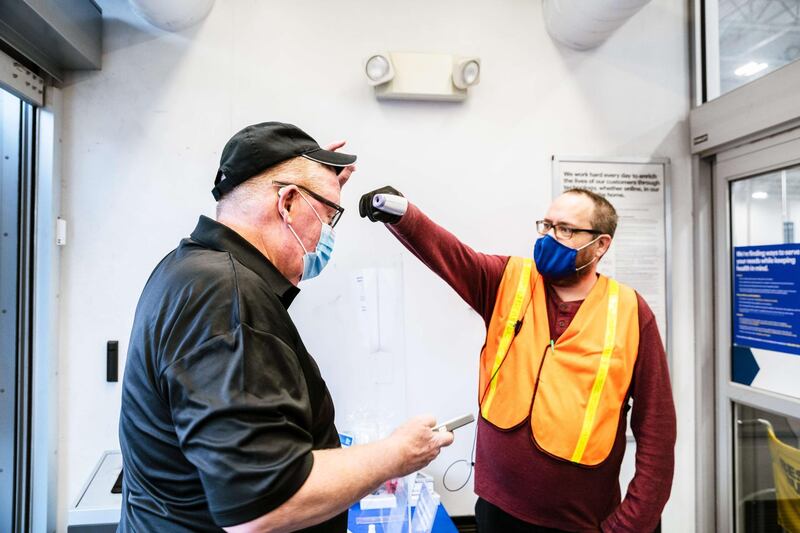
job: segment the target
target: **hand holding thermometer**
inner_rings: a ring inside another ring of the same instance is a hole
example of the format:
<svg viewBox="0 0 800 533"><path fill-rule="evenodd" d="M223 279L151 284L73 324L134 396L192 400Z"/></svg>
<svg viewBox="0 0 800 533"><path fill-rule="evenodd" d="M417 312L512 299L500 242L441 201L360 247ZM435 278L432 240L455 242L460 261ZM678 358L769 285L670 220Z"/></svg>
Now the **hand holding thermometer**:
<svg viewBox="0 0 800 533"><path fill-rule="evenodd" d="M381 211L394 215L401 216L405 214L408 206L408 200L401 196L386 194L376 194L373 198L373 207Z"/></svg>
<svg viewBox="0 0 800 533"><path fill-rule="evenodd" d="M434 427L432 431L446 431L451 432L474 421L474 417L471 413L453 419Z"/></svg>

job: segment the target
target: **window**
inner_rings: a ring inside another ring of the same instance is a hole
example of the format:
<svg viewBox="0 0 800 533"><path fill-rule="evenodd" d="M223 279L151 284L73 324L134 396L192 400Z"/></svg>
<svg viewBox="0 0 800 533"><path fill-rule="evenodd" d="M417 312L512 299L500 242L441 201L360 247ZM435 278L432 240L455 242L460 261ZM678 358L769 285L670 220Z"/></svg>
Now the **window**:
<svg viewBox="0 0 800 533"><path fill-rule="evenodd" d="M713 99L767 74L800 58L800 0L708 0L704 2L706 32L706 80L707 100Z"/></svg>
<svg viewBox="0 0 800 533"><path fill-rule="evenodd" d="M787 243L796 243L800 237L800 166L796 166L732 182L731 187L732 239L734 246L748 246Z"/></svg>

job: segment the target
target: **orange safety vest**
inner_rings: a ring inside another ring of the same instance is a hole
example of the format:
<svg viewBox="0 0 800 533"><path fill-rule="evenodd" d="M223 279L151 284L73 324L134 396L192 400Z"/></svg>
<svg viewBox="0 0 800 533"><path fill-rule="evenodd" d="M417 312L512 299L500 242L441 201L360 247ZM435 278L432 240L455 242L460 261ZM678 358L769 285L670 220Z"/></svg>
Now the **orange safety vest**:
<svg viewBox="0 0 800 533"><path fill-rule="evenodd" d="M621 414L631 381L639 343L638 302L635 290L601 275L565 332L555 342L550 338L544 282L532 259L514 257L509 260L501 281L480 362L479 403L482 417L497 428L505 430L515 428L530 419L533 440L539 449L555 457L585 466L596 466L605 460L613 447Z"/></svg>

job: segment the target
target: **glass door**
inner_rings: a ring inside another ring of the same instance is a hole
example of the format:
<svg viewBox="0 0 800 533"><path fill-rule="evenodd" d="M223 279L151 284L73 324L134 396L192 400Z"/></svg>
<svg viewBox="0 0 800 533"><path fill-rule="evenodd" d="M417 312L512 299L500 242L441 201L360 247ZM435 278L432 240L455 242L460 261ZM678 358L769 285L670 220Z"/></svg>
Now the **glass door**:
<svg viewBox="0 0 800 533"><path fill-rule="evenodd" d="M13 527L15 482L15 408L17 364L16 350L17 344L17 290L19 234L18 229L19 210L20 116L20 100L0 88L0 531L12 531Z"/></svg>
<svg viewBox="0 0 800 533"><path fill-rule="evenodd" d="M714 168L716 329L717 403L717 492L719 504L717 519L719 530L741 533L800 532L800 132L790 133L719 154Z"/></svg>
<svg viewBox="0 0 800 533"><path fill-rule="evenodd" d="M35 108L5 90L0 89L0 531L28 531L30 523L31 433L32 303L33 293L32 274L33 270L34 168Z"/></svg>

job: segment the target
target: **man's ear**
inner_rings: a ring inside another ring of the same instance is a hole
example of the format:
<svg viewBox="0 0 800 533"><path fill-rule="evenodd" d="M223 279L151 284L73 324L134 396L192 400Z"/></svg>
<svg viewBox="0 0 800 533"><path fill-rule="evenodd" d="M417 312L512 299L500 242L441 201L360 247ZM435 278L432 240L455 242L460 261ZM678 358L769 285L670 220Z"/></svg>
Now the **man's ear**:
<svg viewBox="0 0 800 533"><path fill-rule="evenodd" d="M281 217L287 222L291 222L291 210L297 198L297 191L296 187L289 185L278 189L278 210Z"/></svg>
<svg viewBox="0 0 800 533"><path fill-rule="evenodd" d="M599 237L598 244L599 244L598 249L599 254L598 259L605 255L610 247L612 242L612 237L604 234Z"/></svg>

